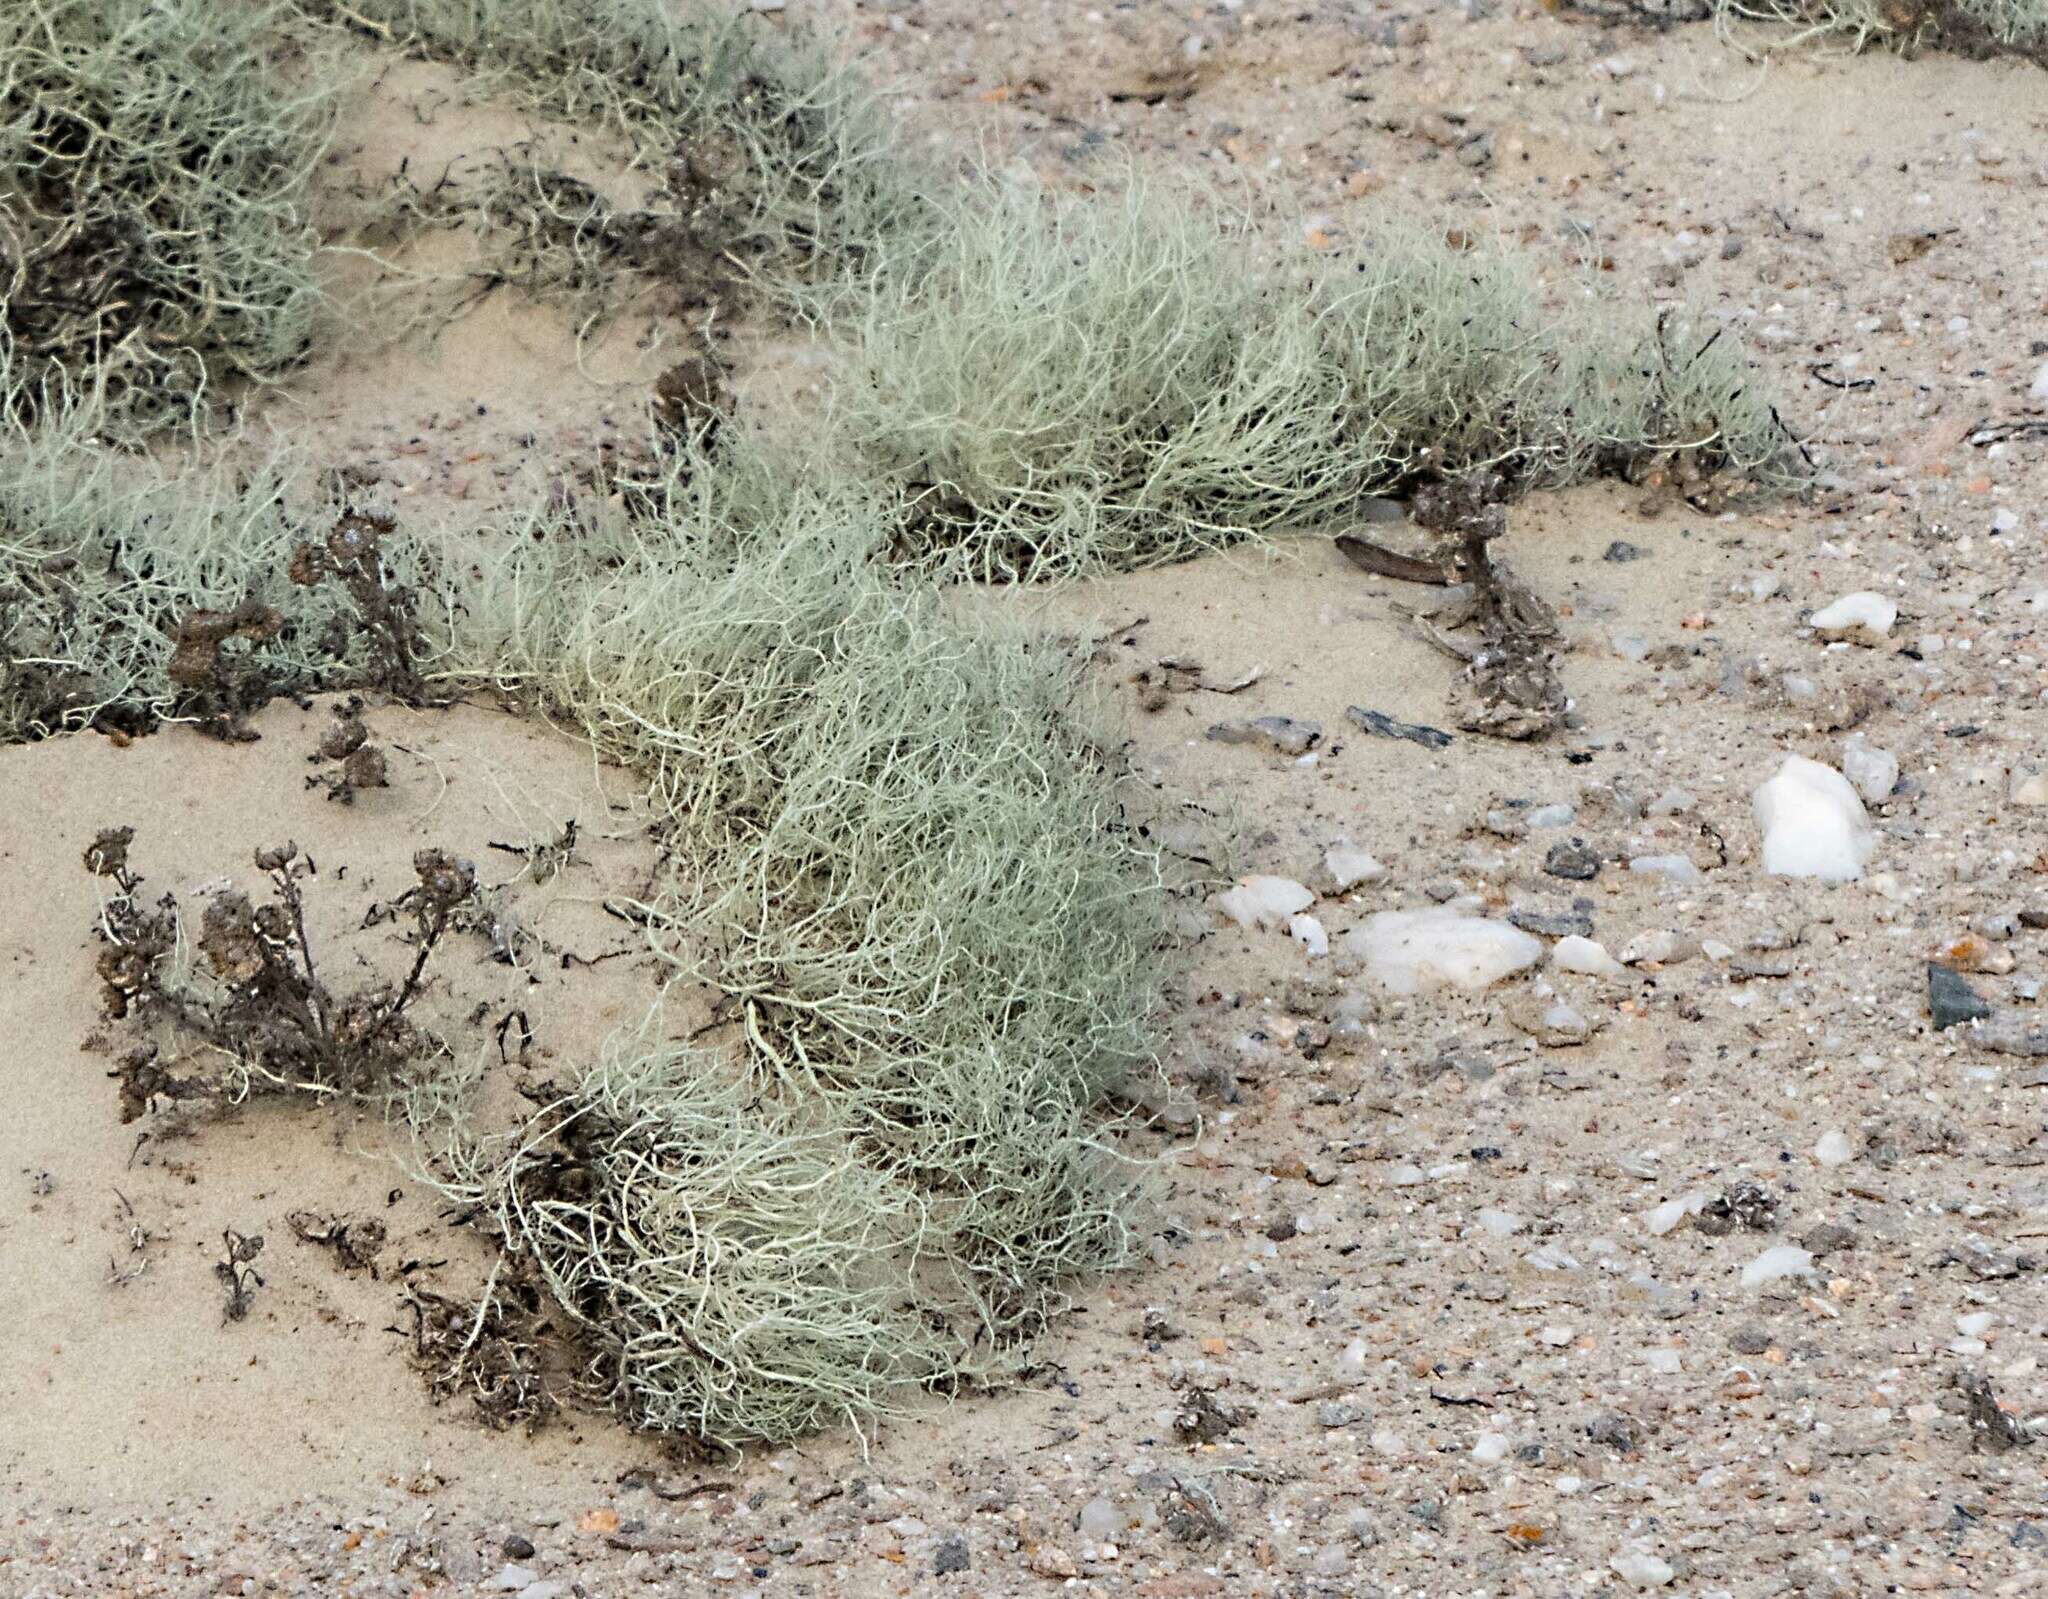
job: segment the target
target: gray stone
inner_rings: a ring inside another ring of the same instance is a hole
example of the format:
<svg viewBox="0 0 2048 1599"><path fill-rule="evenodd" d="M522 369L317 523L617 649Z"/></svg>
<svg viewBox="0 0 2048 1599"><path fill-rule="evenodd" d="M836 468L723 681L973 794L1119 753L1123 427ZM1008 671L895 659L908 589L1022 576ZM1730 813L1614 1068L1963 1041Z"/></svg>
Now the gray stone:
<svg viewBox="0 0 2048 1599"><path fill-rule="evenodd" d="M1849 1227L1834 1223L1821 1223L1812 1228L1800 1238L1800 1246L1816 1257L1853 1248L1857 1237Z"/></svg>
<svg viewBox="0 0 2048 1599"><path fill-rule="evenodd" d="M1574 881L1590 881L1597 876L1602 861L1599 852L1586 845L1583 840L1575 838L1568 841L1560 841L1547 852L1543 867L1544 873L1557 878Z"/></svg>
<svg viewBox="0 0 2048 1599"><path fill-rule="evenodd" d="M935 1575L945 1575L967 1571L972 1567L971 1552L964 1536L956 1531L948 1531L940 1536L934 1552L933 1567Z"/></svg>
<svg viewBox="0 0 2048 1599"><path fill-rule="evenodd" d="M1928 962L1927 969L1929 1005L1936 1031L1982 1019L1991 1016L1991 1007L1954 968L1936 962Z"/></svg>
<svg viewBox="0 0 2048 1599"><path fill-rule="evenodd" d="M1320 722L1300 721L1286 716L1272 715L1247 720L1219 723L1209 728L1206 736L1213 741L1236 744L1262 744L1285 756L1296 757L1305 754L1321 740L1323 730Z"/></svg>
<svg viewBox="0 0 2048 1599"><path fill-rule="evenodd" d="M1558 911L1529 906L1516 906L1509 910L1507 918L1512 926L1535 935L1556 938L1571 936L1590 938L1594 935L1594 922L1590 915L1577 911Z"/></svg>

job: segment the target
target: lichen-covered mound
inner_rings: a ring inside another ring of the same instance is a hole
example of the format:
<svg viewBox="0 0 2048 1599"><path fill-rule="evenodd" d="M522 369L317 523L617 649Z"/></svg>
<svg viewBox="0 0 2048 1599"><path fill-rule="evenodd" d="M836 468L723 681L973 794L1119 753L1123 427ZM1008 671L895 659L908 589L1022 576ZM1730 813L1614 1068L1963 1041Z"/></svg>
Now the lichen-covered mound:
<svg viewBox="0 0 2048 1599"><path fill-rule="evenodd" d="M183 419L230 379L271 377L305 354L320 301L312 263L318 243L302 203L329 128L334 75L314 64L281 65L275 28L282 6L198 0L14 0L0 11L0 321L22 384L13 398L35 403L48 382L103 387L109 401L106 424L144 428Z"/></svg>
<svg viewBox="0 0 2048 1599"><path fill-rule="evenodd" d="M1856 49L1878 47L1910 52L1927 46L1973 57L2016 55L2048 68L2048 0L1716 0L1718 19L1745 18L1781 23L1795 30L1795 41L1823 37L1843 40Z"/></svg>
<svg viewBox="0 0 2048 1599"><path fill-rule="evenodd" d="M1099 1135L1103 1097L1146 1057L1161 892L1149 857L1123 816L1121 787L1072 659L1048 642L948 621L927 588L899 581L877 558L887 519L862 499L819 489L769 490L743 465L680 464L629 511L566 537L535 526L468 596L451 658L533 697L645 775L668 826L670 866L646 905L658 944L684 969L727 995L739 1059L636 1049L524 1129L509 1161L457 1155L473 1191L494 1193L507 1246L566 1274L562 1242L526 1201L535 1147L587 1169L574 1303L612 1302L591 1283L625 1282L664 1303L698 1297L706 1269L692 1251L658 1250L620 1216L649 1167L621 1146L647 1135L638 1119L578 1110L628 1076L636 1094L740 1096L771 1124L838 1159L777 1203L777 1226L793 1234L866 1211L859 1294L896 1294L902 1320L876 1319L873 1338L810 1343L802 1403L781 1378L705 1391L706 1373L642 1368L632 1327L640 1297L613 1312L613 1382L643 1425L689 1411L721 1439L769 1435L821 1404L859 1413L983 1368L993 1350L1036 1328L1072 1277L1120 1264L1132 1251L1132 1172ZM744 1273L728 1291L772 1321L765 1284ZM689 1139L669 1128L663 1161L684 1159ZM675 1204L711 1204L685 1183ZM744 1211L762 1196L725 1195Z"/></svg>
<svg viewBox="0 0 2048 1599"><path fill-rule="evenodd" d="M1027 580L1166 561L1280 526L1309 526L1347 513L1364 497L1488 467L1525 487L1670 464L1680 476L1715 474L1780 486L1798 473L1797 448L1735 346L1684 315L1626 312L1598 301L1552 309L1521 261L1502 249L1459 247L1389 224L1348 257L1264 259L1250 230L1189 195L1164 196L1137 179L1110 195L1082 199L994 181L953 204L938 242L902 268L882 262L844 309L852 337L834 414L850 461L909 500L894 553L940 575Z"/></svg>

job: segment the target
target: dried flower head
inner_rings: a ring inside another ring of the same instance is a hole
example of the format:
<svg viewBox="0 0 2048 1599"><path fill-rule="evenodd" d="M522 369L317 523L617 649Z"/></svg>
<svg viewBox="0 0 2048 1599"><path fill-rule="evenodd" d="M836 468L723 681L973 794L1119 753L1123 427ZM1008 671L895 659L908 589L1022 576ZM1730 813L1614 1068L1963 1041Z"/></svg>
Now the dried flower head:
<svg viewBox="0 0 2048 1599"><path fill-rule="evenodd" d="M118 879L125 877L128 868L127 853L135 835L132 825L101 829L84 851L83 863L93 875Z"/></svg>
<svg viewBox="0 0 2048 1599"><path fill-rule="evenodd" d="M216 896L205 909L198 946L216 976L231 984L247 984L261 974L265 965L265 942L257 927L254 909L246 895L231 889Z"/></svg>
<svg viewBox="0 0 2048 1599"><path fill-rule="evenodd" d="M425 908L444 911L467 899L475 892L476 878L474 865L438 849L427 849L416 853L413 864L419 881L418 891Z"/></svg>
<svg viewBox="0 0 2048 1599"><path fill-rule="evenodd" d="M350 510L343 515L326 540L326 555L338 568L354 565L373 559L383 537L393 531L396 522L390 516Z"/></svg>
<svg viewBox="0 0 2048 1599"><path fill-rule="evenodd" d="M351 791L369 788L389 787L386 759L382 750L374 746L365 745L352 751L342 764L343 786Z"/></svg>
<svg viewBox="0 0 2048 1599"><path fill-rule="evenodd" d="M327 760L340 761L347 759L366 743L369 733L357 706L337 711L335 720L325 732L318 747L320 757Z"/></svg>
<svg viewBox="0 0 2048 1599"><path fill-rule="evenodd" d="M282 845L259 848L255 853L254 861L258 869L268 872L284 871L298 855L298 849L294 841Z"/></svg>

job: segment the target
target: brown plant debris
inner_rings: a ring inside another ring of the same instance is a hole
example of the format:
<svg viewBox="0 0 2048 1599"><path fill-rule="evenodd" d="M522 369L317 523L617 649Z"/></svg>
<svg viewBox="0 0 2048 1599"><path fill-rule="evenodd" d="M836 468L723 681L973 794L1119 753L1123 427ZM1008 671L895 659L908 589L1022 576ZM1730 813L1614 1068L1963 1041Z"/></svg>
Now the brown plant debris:
<svg viewBox="0 0 2048 1599"><path fill-rule="evenodd" d="M353 602L373 657L368 680L406 703L416 705L435 703L420 674L426 651L418 624L415 594L397 580L382 550L383 541L395 531L396 521L388 514L348 509L323 540L304 542L293 553L287 572L292 583L306 588L330 577L342 585Z"/></svg>
<svg viewBox="0 0 2048 1599"><path fill-rule="evenodd" d="M389 1237L384 1224L374 1218L351 1218L343 1216L324 1216L311 1210L297 1210L288 1214L286 1220L295 1235L303 1242L332 1249L338 1262L348 1271L367 1271L372 1278L379 1276L376 1259Z"/></svg>
<svg viewBox="0 0 2048 1599"><path fill-rule="evenodd" d="M516 1279L508 1283L492 1282L476 1302L466 1302L408 1283L400 1303L411 1325L390 1330L411 1337L414 1363L426 1378L435 1402L466 1394L485 1423L496 1431L519 1425L534 1431L554 1413L559 1404L542 1352L548 1329L540 1295L530 1285Z"/></svg>
<svg viewBox="0 0 2048 1599"><path fill-rule="evenodd" d="M368 730L362 716L363 700L352 695L334 708L335 721L329 726L311 760L337 763L332 769L308 775L307 787L323 787L329 800L352 805L361 790L389 787L387 759L382 749L368 742Z"/></svg>
<svg viewBox="0 0 2048 1599"><path fill-rule="evenodd" d="M1554 662L1561 635L1555 614L1535 592L1492 556L1490 545L1506 533L1505 482L1497 472L1476 472L1417 492L1412 518L1450 545L1449 557L1468 593L1432 620L1415 620L1421 637L1466 666L1458 687L1459 725L1467 730L1513 740L1538 740L1561 728L1569 702ZM1448 630L1474 623L1481 634L1476 644L1454 638Z"/></svg>
<svg viewBox="0 0 2048 1599"><path fill-rule="evenodd" d="M226 1290L225 1321L240 1321L246 1317L253 1302L255 1290L264 1285L264 1279L252 1264L264 1247L263 1235L245 1235L229 1227L223 1234L224 1250L222 1259L215 1263L214 1273Z"/></svg>
<svg viewBox="0 0 2048 1599"><path fill-rule="evenodd" d="M231 611L192 610L178 625L166 676L198 716L200 731L231 742L252 742L259 736L247 725L247 715L269 698L268 688L233 670L232 659L222 655L228 641L258 642L275 638L283 628L283 614L273 607L247 601Z"/></svg>
<svg viewBox="0 0 2048 1599"><path fill-rule="evenodd" d="M475 868L438 850L420 850L413 860L418 881L393 907L412 912L414 959L401 985L375 984L338 997L321 977L307 932L303 886L315 864L292 843L257 850L254 864L270 878L273 898L260 906L233 887L212 895L201 918L194 979L178 978L173 966L183 924L174 895L146 904L137 898L142 879L127 865L132 828L103 829L84 853L88 869L113 883L117 893L102 906L98 929L103 947L97 962L108 1016L162 1024L208 1048L226 1066L215 1076L180 1077L158 1064L157 1045L148 1040L124 1058L118 1071L124 1120L134 1120L160 1099L239 1098L260 1090L359 1095L389 1087L407 1064L428 1051L431 1042L408 1019L434 949L476 900Z"/></svg>

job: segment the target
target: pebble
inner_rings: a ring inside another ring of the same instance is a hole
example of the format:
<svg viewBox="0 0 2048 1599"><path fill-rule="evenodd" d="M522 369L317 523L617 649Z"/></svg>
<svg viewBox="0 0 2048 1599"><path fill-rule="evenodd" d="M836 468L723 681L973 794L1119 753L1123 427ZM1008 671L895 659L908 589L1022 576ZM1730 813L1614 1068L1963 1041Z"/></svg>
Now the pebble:
<svg viewBox="0 0 2048 1599"><path fill-rule="evenodd" d="M488 1586L496 1591L507 1592L521 1592L537 1580L537 1574L531 1568L515 1564L506 1564L490 1581Z"/></svg>
<svg viewBox="0 0 2048 1599"><path fill-rule="evenodd" d="M1568 841L1560 841L1553 845L1547 853L1542 869L1549 876L1572 881L1592 881L1600 871L1601 857L1598 851L1587 846L1582 839L1574 838Z"/></svg>
<svg viewBox="0 0 2048 1599"><path fill-rule="evenodd" d="M2048 1028L2030 1022L2027 1017L2010 1013L1994 1015L1979 1023L1972 1032L1971 1041L1980 1047L1997 1052L2027 1057L2048 1056Z"/></svg>
<svg viewBox="0 0 2048 1599"><path fill-rule="evenodd" d="M1254 874L1240 878L1236 887L1218 896L1215 904L1221 913L1241 927L1249 929L1279 929L1314 902L1315 895L1301 883L1282 877Z"/></svg>
<svg viewBox="0 0 2048 1599"><path fill-rule="evenodd" d="M1113 1539L1122 1533L1128 1520L1110 1500L1099 1496L1089 1499L1077 1516L1077 1531L1085 1542L1099 1544Z"/></svg>
<svg viewBox="0 0 2048 1599"><path fill-rule="evenodd" d="M1778 1245L1766 1250L1743 1268L1740 1280L1743 1288L1759 1288L1789 1277L1811 1274L1813 1257L1806 1249L1793 1245Z"/></svg>
<svg viewBox="0 0 2048 1599"><path fill-rule="evenodd" d="M1842 772L1866 803L1872 805L1883 804L1897 786L1900 770L1897 758L1890 751L1868 744L1860 733L1851 736L1843 745Z"/></svg>
<svg viewBox="0 0 2048 1599"><path fill-rule="evenodd" d="M1662 854L1631 857L1627 867L1632 874L1660 877L1672 882L1687 884L1701 882L1703 875L1695 863L1683 855Z"/></svg>
<svg viewBox="0 0 2048 1599"><path fill-rule="evenodd" d="M1510 1440L1503 1434L1494 1432L1482 1433L1471 1449L1472 1457L1482 1464L1494 1464L1506 1459L1510 1449Z"/></svg>
<svg viewBox="0 0 2048 1599"><path fill-rule="evenodd" d="M1070 1578L1078 1576L1079 1569L1072 1556L1062 1548L1048 1544L1043 1544L1031 1552L1029 1567L1037 1575L1054 1578Z"/></svg>
<svg viewBox="0 0 2048 1599"><path fill-rule="evenodd" d="M936 1575L947 1575L970 1570L972 1563L970 1548L964 1536L955 1530L941 1533L933 1554L933 1570Z"/></svg>
<svg viewBox="0 0 2048 1599"><path fill-rule="evenodd" d="M1971 918L1971 931L1980 937L2001 942L2008 941L2017 935L2022 925L2020 915L2010 911L1988 911Z"/></svg>
<svg viewBox="0 0 2048 1599"><path fill-rule="evenodd" d="M2010 949L1972 931L1947 945L1941 952L1941 963L1961 972L2007 975L2015 969L2018 960Z"/></svg>
<svg viewBox="0 0 2048 1599"><path fill-rule="evenodd" d="M1319 722L1297 720L1286 716L1274 715L1212 725L1206 735L1213 741L1235 744L1263 744L1284 755L1297 756L1304 755L1322 739L1323 729Z"/></svg>
<svg viewBox="0 0 2048 1599"><path fill-rule="evenodd" d="M1705 1191L1693 1191L1658 1205L1644 1215L1645 1229L1653 1236L1662 1236L1672 1231L1686 1219L1701 1212L1709 1197Z"/></svg>
<svg viewBox="0 0 2048 1599"><path fill-rule="evenodd" d="M1340 1545L1332 1543L1323 1546L1316 1554L1311 1564L1312 1572L1316 1575L1330 1577L1342 1577L1350 1571L1351 1555Z"/></svg>
<svg viewBox="0 0 2048 1599"><path fill-rule="evenodd" d="M1927 966L1928 1002L1935 1030L1940 1031L1991 1016L1991 1007L1955 969L1940 962L1929 962Z"/></svg>
<svg viewBox="0 0 2048 1599"><path fill-rule="evenodd" d="M1441 986L1479 990L1538 963L1545 949L1537 939L1505 923L1471 915L1454 905L1410 912L1379 912L1343 936L1344 947L1385 990L1397 994L1416 994Z"/></svg>
<svg viewBox="0 0 2048 1599"><path fill-rule="evenodd" d="M1551 950L1552 964L1563 970L1580 974L1607 977L1623 976L1626 968L1602 946L1588 937L1573 935L1562 938Z"/></svg>
<svg viewBox="0 0 2048 1599"><path fill-rule="evenodd" d="M1576 938L1590 942L1594 929L1592 917L1583 911L1553 911L1527 906L1516 906L1509 910L1507 919L1514 926L1526 932L1552 938Z"/></svg>
<svg viewBox="0 0 2048 1599"><path fill-rule="evenodd" d="M1872 591L1858 591L1844 596L1811 616L1810 624L1818 635L1825 639L1874 646L1884 642L1898 616L1898 606L1887 597Z"/></svg>
<svg viewBox="0 0 2048 1599"><path fill-rule="evenodd" d="M1832 768L1801 756L1789 755L1776 774L1755 791L1752 804L1763 835L1763 867L1769 874L1837 882L1859 879L1874 850L1874 840L1862 802L1848 780Z"/></svg>
<svg viewBox="0 0 2048 1599"><path fill-rule="evenodd" d="M1555 1048L1582 1044L1593 1034L1593 1026L1584 1014L1551 991L1530 991L1506 1007L1506 1019L1514 1026L1533 1037L1543 1046Z"/></svg>
<svg viewBox="0 0 2048 1599"><path fill-rule="evenodd" d="M1699 943L1689 936L1670 929L1651 929L1638 934L1623 946L1619 959L1624 966L1666 966L1682 963L1699 952Z"/></svg>
<svg viewBox="0 0 2048 1599"><path fill-rule="evenodd" d="M1323 863L1334 882L1336 891L1345 892L1356 886L1384 881L1389 870L1368 852L1351 844L1348 839L1339 839L1324 852Z"/></svg>
<svg viewBox="0 0 2048 1599"><path fill-rule="evenodd" d="M2013 805L2029 808L2048 806L2048 774L2015 772L2009 792L2010 801Z"/></svg>
<svg viewBox="0 0 2048 1599"><path fill-rule="evenodd" d="M1856 1236L1852 1230L1838 1223L1823 1223L1810 1228L1798 1241L1816 1258L1855 1247Z"/></svg>
<svg viewBox="0 0 2048 1599"><path fill-rule="evenodd" d="M1853 1149L1847 1136L1840 1131L1831 1129L1820 1137L1813 1151L1815 1160L1824 1167L1833 1168L1845 1165L1853 1159Z"/></svg>
<svg viewBox="0 0 2048 1599"><path fill-rule="evenodd" d="M1631 1552L1615 1555L1610 1561L1611 1568L1627 1582L1638 1589L1647 1590L1667 1585L1675 1579L1676 1571L1670 1564L1655 1555Z"/></svg>

